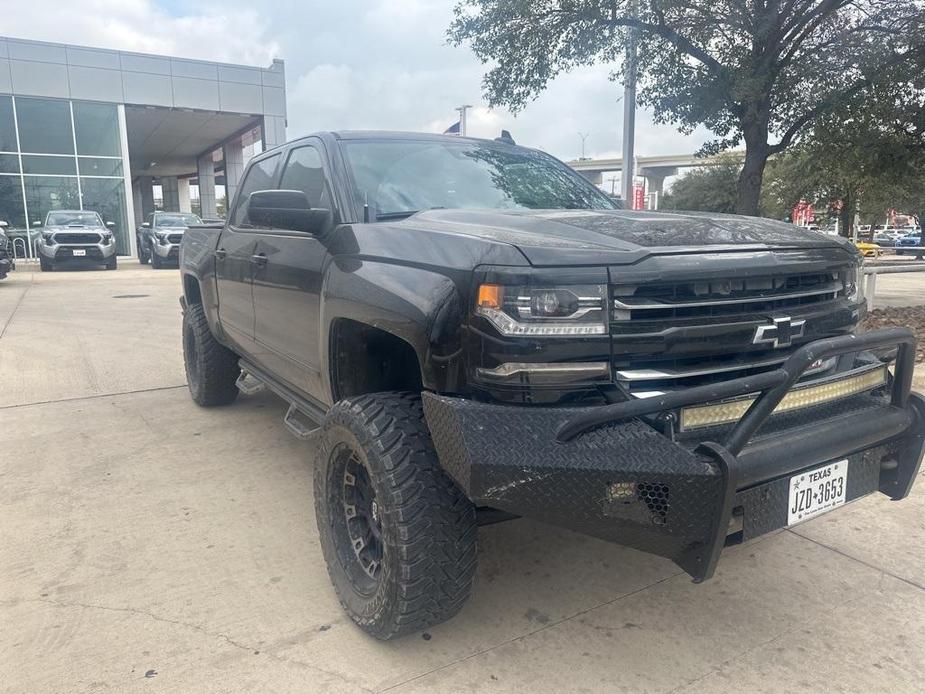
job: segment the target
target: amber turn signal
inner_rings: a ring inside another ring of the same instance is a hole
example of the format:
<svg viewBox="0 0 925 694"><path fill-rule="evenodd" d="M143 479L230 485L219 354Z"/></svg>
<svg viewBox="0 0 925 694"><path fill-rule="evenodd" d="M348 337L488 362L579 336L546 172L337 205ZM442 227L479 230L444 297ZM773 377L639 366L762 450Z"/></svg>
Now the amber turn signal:
<svg viewBox="0 0 925 694"><path fill-rule="evenodd" d="M500 309L502 305L502 297L503 289L501 285L493 284L481 284L478 291L477 306L484 308Z"/></svg>

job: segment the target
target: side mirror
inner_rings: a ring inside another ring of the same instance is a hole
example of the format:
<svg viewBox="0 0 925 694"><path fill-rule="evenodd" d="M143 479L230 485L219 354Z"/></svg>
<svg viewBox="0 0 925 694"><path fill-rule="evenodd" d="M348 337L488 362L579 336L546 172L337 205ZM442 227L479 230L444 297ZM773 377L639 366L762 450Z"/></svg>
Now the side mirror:
<svg viewBox="0 0 925 694"><path fill-rule="evenodd" d="M142 228L150 228L150 223L148 222L144 222L141 224Z"/></svg>
<svg viewBox="0 0 925 694"><path fill-rule="evenodd" d="M6 228L9 226L7 222L3 220L0 220L0 228Z"/></svg>
<svg viewBox="0 0 925 694"><path fill-rule="evenodd" d="M111 221L109 221L105 223L107 227L112 228L116 227L115 226L115 223Z"/></svg>
<svg viewBox="0 0 925 694"><path fill-rule="evenodd" d="M305 192L294 190L265 190L256 191L249 196L247 207L247 217L252 225L316 234L322 233L330 225L332 217L331 211L327 209L311 208Z"/></svg>
<svg viewBox="0 0 925 694"><path fill-rule="evenodd" d="M34 221L32 224L33 227L38 227L42 226L42 222L40 221Z"/></svg>

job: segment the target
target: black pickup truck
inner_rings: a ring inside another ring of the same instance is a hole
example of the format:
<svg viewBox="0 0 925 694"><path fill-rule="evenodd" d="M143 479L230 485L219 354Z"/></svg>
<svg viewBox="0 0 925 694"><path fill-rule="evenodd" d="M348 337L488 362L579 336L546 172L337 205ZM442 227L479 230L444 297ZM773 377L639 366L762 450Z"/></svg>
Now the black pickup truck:
<svg viewBox="0 0 925 694"><path fill-rule="evenodd" d="M265 152L250 161L225 225L190 226L181 243L183 346L191 397L202 406L228 405L240 393L267 387L290 404L283 422L298 436L315 441L315 507L323 552L336 591L349 616L370 634L385 639L432 625L457 613L470 592L475 572L477 525L521 516L531 517L670 558L699 582L712 576L723 547L803 521L877 490L898 501L908 495L923 454L925 399L911 391L915 341L907 329L855 332L866 310L858 294L859 255L849 243L767 220L730 216L623 211L597 188L553 157L512 143L410 133L320 133Z"/></svg>

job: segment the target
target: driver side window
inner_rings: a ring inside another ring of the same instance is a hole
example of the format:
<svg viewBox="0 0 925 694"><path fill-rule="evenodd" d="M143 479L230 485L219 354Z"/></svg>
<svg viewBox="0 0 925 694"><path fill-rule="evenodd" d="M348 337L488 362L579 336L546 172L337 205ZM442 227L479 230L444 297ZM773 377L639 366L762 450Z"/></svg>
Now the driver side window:
<svg viewBox="0 0 925 694"><path fill-rule="evenodd" d="M279 187L283 190L298 190L305 193L312 208L319 208L330 209L331 207L327 191L320 152L313 146L304 146L292 150L285 167Z"/></svg>
<svg viewBox="0 0 925 694"><path fill-rule="evenodd" d="M251 192L272 189L274 176L279 158L279 153L256 162L248 169L241 184L234 213L231 218L233 226L249 228L255 228L247 216L247 206Z"/></svg>

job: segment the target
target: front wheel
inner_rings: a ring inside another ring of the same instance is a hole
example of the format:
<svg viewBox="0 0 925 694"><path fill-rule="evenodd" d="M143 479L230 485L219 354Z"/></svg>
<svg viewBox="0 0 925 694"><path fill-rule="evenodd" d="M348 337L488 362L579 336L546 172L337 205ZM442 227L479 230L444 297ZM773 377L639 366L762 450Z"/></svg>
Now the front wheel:
<svg viewBox="0 0 925 694"><path fill-rule="evenodd" d="M53 271L54 267L52 263L45 258L40 256L40 270L43 272L49 272Z"/></svg>
<svg viewBox="0 0 925 694"><path fill-rule="evenodd" d="M106 270L117 270L117 258L114 256L106 262L105 267Z"/></svg>
<svg viewBox="0 0 925 694"><path fill-rule="evenodd" d="M146 250L143 242L140 237L136 237L137 243L139 262L141 264L146 264L150 261L151 255L150 251Z"/></svg>
<svg viewBox="0 0 925 694"><path fill-rule="evenodd" d="M236 381L240 373L237 355L217 341L212 334L201 304L192 304L187 306L183 316L183 349L185 366L190 393L194 401L201 406L206 407L226 405L234 401L238 393Z"/></svg>
<svg viewBox="0 0 925 694"><path fill-rule="evenodd" d="M157 270L162 269L163 265L162 260L157 254L152 252L151 257L151 264L153 269Z"/></svg>
<svg viewBox="0 0 925 694"><path fill-rule="evenodd" d="M330 577L342 606L354 622L375 638L387 639L424 629L448 619L459 611L471 592L476 568L476 516L474 506L440 467L424 418L420 397L414 393L381 393L342 400L330 410L324 422L314 477L315 507L322 548Z"/></svg>

